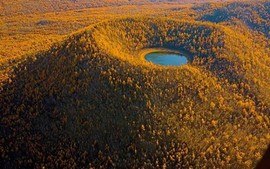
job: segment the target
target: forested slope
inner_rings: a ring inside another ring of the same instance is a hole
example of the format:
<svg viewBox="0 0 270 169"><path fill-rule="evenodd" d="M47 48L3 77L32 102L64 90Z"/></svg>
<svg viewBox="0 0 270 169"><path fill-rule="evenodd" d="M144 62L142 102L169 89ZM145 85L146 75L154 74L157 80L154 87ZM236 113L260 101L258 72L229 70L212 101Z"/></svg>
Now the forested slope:
<svg viewBox="0 0 270 169"><path fill-rule="evenodd" d="M239 20L245 24L251 29L262 33L267 37L270 38L270 2L268 1L260 1L256 2L239 2L229 3L221 7L215 8L214 6L208 5L203 5L199 7L194 8L195 10L204 11L208 11L199 19L201 20L213 22L218 23L223 22L234 23L235 19Z"/></svg>
<svg viewBox="0 0 270 169"><path fill-rule="evenodd" d="M74 34L61 43L55 45L49 50L31 57L16 68L11 78L3 87L0 92L1 130L3 137L0 148L2 156L1 166L8 168L24 167L69 168L109 167L124 168L136 167L159 168L163 167L174 168L251 168L255 166L270 140L269 123L269 90L270 78L269 58L262 48L254 48L257 44L240 33L235 32L229 28L209 23L179 21L161 18L122 18L108 21L93 25L80 32ZM189 64L181 67L167 67L157 66L145 61L139 54L142 49L160 47L184 51L188 54Z"/></svg>

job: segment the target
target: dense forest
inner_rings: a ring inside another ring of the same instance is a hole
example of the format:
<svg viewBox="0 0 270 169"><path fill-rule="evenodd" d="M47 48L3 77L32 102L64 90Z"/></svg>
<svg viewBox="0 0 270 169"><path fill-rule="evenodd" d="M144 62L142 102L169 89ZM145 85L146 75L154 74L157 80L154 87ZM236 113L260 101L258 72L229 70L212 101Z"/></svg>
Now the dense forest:
<svg viewBox="0 0 270 169"><path fill-rule="evenodd" d="M201 20L213 22L217 23L224 22L235 22L235 19L242 21L245 24L250 28L255 31L261 32L262 33L269 38L270 38L270 2L268 1L262 2L264 1L260 2L250 2L242 3L238 2L230 3L220 8L213 8L212 9L210 5L202 5L199 7L194 8L194 9L207 11L200 19Z"/></svg>
<svg viewBox="0 0 270 169"><path fill-rule="evenodd" d="M269 109L270 59L261 46L241 33L226 27L210 23L205 23L192 21L188 22L164 18L130 17L105 21L86 28L68 37L63 41L54 45L47 51L41 52L31 57L16 67L9 81L3 86L0 94L1 128L1 150L2 158L1 165L5 168L14 168L18 167L31 168L76 168L100 167L105 168L243 168L251 168L255 166L266 148L270 138L269 127ZM139 54L142 49L160 47L184 51L188 54L189 64L181 67L161 67L145 61Z"/></svg>
<svg viewBox="0 0 270 169"><path fill-rule="evenodd" d="M134 5L152 4L175 3L185 4L196 3L210 2L223 1L221 2L228 1L232 1L230 0L98 0L100 1L94 0L52 0L54 1L48 0L2 0L0 3L0 9L2 9L0 13L0 17L2 15L12 15L31 14L35 13L56 12L63 11L80 9L87 8L91 8L109 6Z"/></svg>
<svg viewBox="0 0 270 169"><path fill-rule="evenodd" d="M203 20L204 16L208 16L216 9L223 8L232 3L212 3L184 4L173 3L161 4L157 3L141 5L113 6L98 8L85 8L82 6L81 8L77 8L73 1L69 1L70 5L76 10L65 11L70 9L68 8L64 8L60 11L56 4L60 1L37 1L33 2L30 0L24 3L24 0L19 1L2 1L0 4L2 14L0 14L0 87L2 82L7 79L14 66L26 58L41 50L48 50L51 45L55 42L60 41L71 33L90 25L105 20L125 16L149 16L158 17L163 16L169 18L188 20ZM247 2L235 3L239 6L242 6L240 12L245 10L250 11L252 9L254 14L262 12L259 11L266 11L267 3L263 1L258 2ZM250 31L249 27L242 21L234 17L230 17L227 21L219 23L227 26L231 26L233 30L238 30L245 34ZM261 26L260 30L256 30L251 34L250 38L262 42L258 42L263 45L268 43L265 36L259 36L260 32L262 32L264 28ZM80 4L81 1L76 1L76 4ZM45 5L42 3L53 3ZM259 21L261 17L256 17ZM219 17L219 15L215 15L215 17ZM234 13L238 12L236 9ZM59 3L63 5L64 3Z"/></svg>
<svg viewBox="0 0 270 169"><path fill-rule="evenodd" d="M0 4L0 149L0 168L177 168L253 168L258 164L270 142L270 3L264 0L260 1L222 2L215 0L161 0L157 1L141 0L66 0L62 1L2 0ZM151 51L159 48L177 51L185 54L189 63L182 66L159 66L145 60L144 51Z"/></svg>

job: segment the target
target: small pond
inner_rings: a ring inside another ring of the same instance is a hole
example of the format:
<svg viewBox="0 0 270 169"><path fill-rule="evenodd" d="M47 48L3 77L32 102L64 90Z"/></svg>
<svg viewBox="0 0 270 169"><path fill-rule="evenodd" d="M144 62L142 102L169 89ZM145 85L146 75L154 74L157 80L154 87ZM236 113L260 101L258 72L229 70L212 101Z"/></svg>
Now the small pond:
<svg viewBox="0 0 270 169"><path fill-rule="evenodd" d="M187 64L188 61L186 57L182 55L177 53L167 52L153 52L145 55L145 59L150 62L154 62L152 63L165 66L179 66L185 64Z"/></svg>

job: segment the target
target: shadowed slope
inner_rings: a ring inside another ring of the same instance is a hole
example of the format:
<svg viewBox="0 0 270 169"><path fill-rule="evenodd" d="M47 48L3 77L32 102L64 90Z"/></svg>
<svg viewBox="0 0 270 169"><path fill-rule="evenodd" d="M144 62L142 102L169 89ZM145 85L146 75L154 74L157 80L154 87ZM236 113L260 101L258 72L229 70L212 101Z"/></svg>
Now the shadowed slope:
<svg viewBox="0 0 270 169"><path fill-rule="evenodd" d="M264 1L261 1L257 2L238 2L230 3L219 8L215 9L211 9L204 15L200 18L201 20L213 22L217 23L224 22L233 22L235 18L236 19L240 20L250 28L253 30L263 33L266 37L270 38L270 2Z"/></svg>
<svg viewBox="0 0 270 169"><path fill-rule="evenodd" d="M240 82L249 81L249 75L239 73L234 65L241 66L241 57L228 55L238 51L226 51L225 49L235 50L234 46L239 47L240 43L230 43L226 40L234 37L226 34L226 29L209 24L184 22L180 21L148 18L127 18L100 23L90 27L85 31L73 35L60 44L56 44L48 51L36 55L35 59L30 59L18 66L14 72L13 78L4 86L0 93L1 133L4 137L1 141L2 166L8 168L15 167L43 167L50 168L54 167L85 168L92 166L135 168L141 167L158 168L164 166L172 168L215 168L228 168L232 167L243 168L255 166L269 139L269 117L264 109L260 108L253 99L247 97L232 83L228 82L229 75L227 70L211 66L224 60L230 65L233 72ZM168 67L156 66L145 61L139 55L140 50L148 47L166 47L184 50L190 54L191 64L179 67ZM242 43L241 49L245 48L247 43ZM255 93L252 88L248 92ZM229 42L236 42L235 38Z"/></svg>

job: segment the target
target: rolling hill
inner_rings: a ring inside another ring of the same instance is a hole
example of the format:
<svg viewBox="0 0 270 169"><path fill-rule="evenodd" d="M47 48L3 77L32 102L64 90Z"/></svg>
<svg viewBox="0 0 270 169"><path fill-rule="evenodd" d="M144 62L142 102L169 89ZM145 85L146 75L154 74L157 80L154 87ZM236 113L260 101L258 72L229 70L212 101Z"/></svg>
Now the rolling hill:
<svg viewBox="0 0 270 169"><path fill-rule="evenodd" d="M263 46L242 33L218 24L153 17L126 17L106 21L95 24L69 36L65 40L54 45L48 50L32 56L15 68L10 80L1 88L0 97L1 124L0 129L2 137L0 150L2 155L1 165L5 168L64 168L87 168L92 167L113 168L251 168L255 166L266 148L270 138L269 128L270 68L270 59ZM141 54L144 49L165 48L187 52L189 64L178 67L163 67L147 62Z"/></svg>
<svg viewBox="0 0 270 169"><path fill-rule="evenodd" d="M201 16L200 20L213 22L218 23L222 22L226 22L235 24L235 20L238 20L245 24L246 26L254 31L257 31L263 34L267 37L270 38L270 2L268 1L260 1L256 2L239 2L229 3L221 7L217 8L211 8L211 5L201 5L200 7L194 8L202 11L206 11L203 16Z"/></svg>

